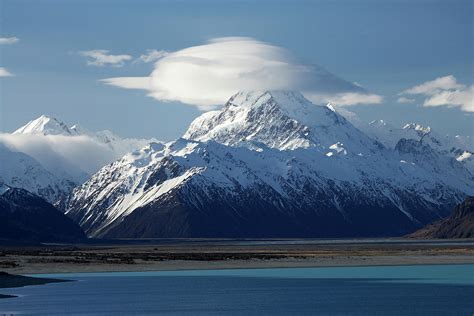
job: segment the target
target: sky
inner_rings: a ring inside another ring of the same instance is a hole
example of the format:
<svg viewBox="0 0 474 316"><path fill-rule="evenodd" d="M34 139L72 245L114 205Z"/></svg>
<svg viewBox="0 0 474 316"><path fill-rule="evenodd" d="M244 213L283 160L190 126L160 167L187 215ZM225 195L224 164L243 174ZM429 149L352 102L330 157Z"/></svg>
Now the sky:
<svg viewBox="0 0 474 316"><path fill-rule="evenodd" d="M92 130L109 129L125 137L154 137L165 141L180 137L193 119L205 111L217 107L238 90L249 89L254 84L259 88L281 88L285 86L302 90L315 103L333 102L356 114L364 121L382 119L397 126L413 121L429 126L441 133L473 135L474 33L473 1L400 0L396 1L361 0L357 1L195 1L93 0L0 0L0 132L10 132L42 114L52 115L70 125L78 123ZM321 90L327 80L335 84L325 90Z"/></svg>

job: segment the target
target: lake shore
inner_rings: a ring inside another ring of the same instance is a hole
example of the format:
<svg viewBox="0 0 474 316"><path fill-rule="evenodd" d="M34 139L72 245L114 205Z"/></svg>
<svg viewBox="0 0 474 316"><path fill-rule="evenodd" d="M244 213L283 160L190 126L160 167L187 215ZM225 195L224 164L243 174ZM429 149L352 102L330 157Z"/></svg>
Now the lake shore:
<svg viewBox="0 0 474 316"><path fill-rule="evenodd" d="M71 282L69 280L59 279L44 278L24 276L20 275L15 275L3 272L0 272L0 288L13 288L26 286L33 285L41 285L51 283ZM12 295L0 294L0 299L10 298L14 298L18 296Z"/></svg>
<svg viewBox="0 0 474 316"><path fill-rule="evenodd" d="M474 240L451 240L417 241L402 239L341 240L275 239L256 240L204 239L187 239L185 240L135 240L103 242L92 244L68 245L12 246L1 246L0 251L0 270L14 274L34 274L92 272L184 270L204 269L273 268L310 267L359 266L437 264L474 264Z"/></svg>

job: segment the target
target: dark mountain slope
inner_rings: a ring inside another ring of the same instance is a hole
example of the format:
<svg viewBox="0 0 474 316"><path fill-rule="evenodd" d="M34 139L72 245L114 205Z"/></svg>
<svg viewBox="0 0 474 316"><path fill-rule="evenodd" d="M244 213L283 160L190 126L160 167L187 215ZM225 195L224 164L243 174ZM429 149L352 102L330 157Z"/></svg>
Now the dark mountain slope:
<svg viewBox="0 0 474 316"><path fill-rule="evenodd" d="M82 230L79 226L49 203L43 199L23 189L8 187L0 184L0 239L16 241L47 242L71 242L84 240L85 236Z"/></svg>
<svg viewBox="0 0 474 316"><path fill-rule="evenodd" d="M462 204L455 207L451 215L445 219L431 224L408 236L414 238L428 238L426 239L434 238L474 238L474 197L467 197Z"/></svg>

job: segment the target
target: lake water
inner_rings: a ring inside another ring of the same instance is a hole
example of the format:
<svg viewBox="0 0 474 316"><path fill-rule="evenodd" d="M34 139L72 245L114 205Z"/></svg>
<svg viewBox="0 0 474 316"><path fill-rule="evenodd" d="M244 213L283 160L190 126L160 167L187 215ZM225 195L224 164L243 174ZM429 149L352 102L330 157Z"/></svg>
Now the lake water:
<svg viewBox="0 0 474 316"><path fill-rule="evenodd" d="M20 295L20 298L0 299L0 315L7 313L58 315L72 314L113 315L155 315L159 314L188 315L248 315L429 315L474 315L474 265L425 265L417 266L353 267L265 269L250 269L150 272L50 274L46 277L71 279L77 282L70 282L10 289L0 289L0 293Z"/></svg>

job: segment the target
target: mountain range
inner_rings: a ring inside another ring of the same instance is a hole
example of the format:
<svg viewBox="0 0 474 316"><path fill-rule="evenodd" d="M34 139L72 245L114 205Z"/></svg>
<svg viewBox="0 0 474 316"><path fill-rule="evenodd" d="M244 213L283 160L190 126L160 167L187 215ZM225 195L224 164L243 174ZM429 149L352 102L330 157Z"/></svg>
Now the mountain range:
<svg viewBox="0 0 474 316"><path fill-rule="evenodd" d="M81 185L75 188L68 201L65 213L79 223L89 236L110 238L177 237L339 237L404 235L428 223L446 216L452 208L466 196L474 193L474 181L468 162L472 147L448 143L452 140L443 139L438 147L434 134L415 125L396 130L374 124L363 131L352 124L330 105L314 105L297 92L285 91L248 91L236 93L220 110L205 113L195 119L183 136L175 141L165 144L153 142L102 168Z"/></svg>
<svg viewBox="0 0 474 316"><path fill-rule="evenodd" d="M47 200L79 224L88 236L104 238L183 237L322 237L401 236L448 215L453 206L474 193L472 138L460 136L441 136L430 128L412 122L398 129L381 120L365 124L353 124L330 105L314 105L296 91L244 91L233 95L220 110L206 112L194 120L181 138L165 144L154 139L124 139L109 131L92 132L76 124L70 127L56 118L43 115L10 134L0 134L0 182L12 189L22 188Z"/></svg>

